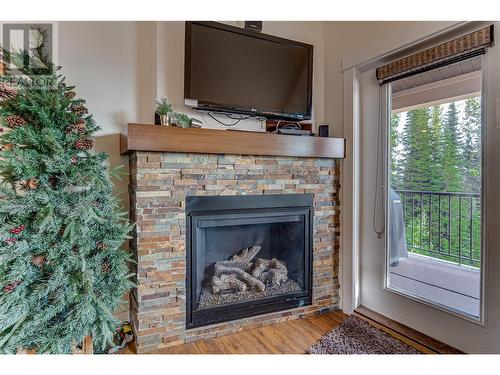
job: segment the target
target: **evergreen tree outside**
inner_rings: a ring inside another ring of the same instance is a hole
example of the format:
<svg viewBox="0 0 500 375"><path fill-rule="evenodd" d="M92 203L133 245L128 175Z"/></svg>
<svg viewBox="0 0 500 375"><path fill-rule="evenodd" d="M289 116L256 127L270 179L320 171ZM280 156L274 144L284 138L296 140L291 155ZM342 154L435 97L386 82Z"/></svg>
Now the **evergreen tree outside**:
<svg viewBox="0 0 500 375"><path fill-rule="evenodd" d="M433 173L433 151L430 146L432 141L432 135L430 129L430 110L427 108L421 108L408 111L406 115L406 121L400 138L403 146L400 163L402 176L401 177L403 188L409 190L428 190L432 187Z"/></svg>
<svg viewBox="0 0 500 375"><path fill-rule="evenodd" d="M432 180L429 186L429 191L443 191L444 187L444 184L441 172L443 163L443 155L441 147L442 121L442 114L443 112L441 107L434 105L431 110L431 115L430 126L431 138L429 146L432 150L432 174L431 172Z"/></svg>
<svg viewBox="0 0 500 375"><path fill-rule="evenodd" d="M398 151L397 147L399 143L399 138L397 128L401 117L401 113L392 113L390 121L390 137L391 159L390 163L391 175L391 179L393 182L393 188L397 189L402 186L401 177L401 172L399 164L399 157L400 152Z"/></svg>
<svg viewBox="0 0 500 375"><path fill-rule="evenodd" d="M451 102L448 107L443 123L441 149L441 162L441 173L443 181L443 191L448 192L458 192L462 191L463 185L463 181L461 173L463 169L462 164L462 154L461 156L462 140L459 131L459 116L455 102Z"/></svg>
<svg viewBox="0 0 500 375"><path fill-rule="evenodd" d="M478 192L481 185L481 109L480 98L475 97L464 100L461 104L463 114L462 118L455 102L424 108L420 108L407 111L404 118L400 113L392 113L390 127L391 167L392 185L398 189L409 190L423 190L437 192ZM406 119L401 131L397 131L402 118Z"/></svg>
<svg viewBox="0 0 500 375"><path fill-rule="evenodd" d="M464 190L470 192L480 192L481 182L481 106L479 98L476 97L467 99L465 103L464 116L462 123L462 130L464 134L463 151L464 183Z"/></svg>
<svg viewBox="0 0 500 375"><path fill-rule="evenodd" d="M0 162L0 352L13 353L21 349L34 349L38 353L70 353L74 345L81 343L85 336L91 335L98 350L112 343L113 334L118 323L112 312L120 305L122 297L133 285L129 271L129 254L121 248L131 228L124 212L120 212L118 200L113 196L110 175L115 175L117 171L108 171L105 165L108 156L103 153L91 153L92 137L99 128L88 113L83 100L76 97L73 90L51 65L45 72L45 82L52 81L51 85L37 85L39 72L35 72L22 64L29 55L22 53L10 56L19 70L9 72L0 86L0 120L2 124Z"/></svg>

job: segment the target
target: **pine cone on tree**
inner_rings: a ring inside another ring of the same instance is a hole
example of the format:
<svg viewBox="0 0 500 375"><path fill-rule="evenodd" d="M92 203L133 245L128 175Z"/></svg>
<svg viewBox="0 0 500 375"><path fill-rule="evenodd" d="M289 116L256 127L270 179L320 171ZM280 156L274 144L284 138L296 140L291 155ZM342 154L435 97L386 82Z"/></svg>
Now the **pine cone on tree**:
<svg viewBox="0 0 500 375"><path fill-rule="evenodd" d="M48 182L51 188L56 188L58 183L59 179L57 176L53 175L51 175L48 180Z"/></svg>
<svg viewBox="0 0 500 375"><path fill-rule="evenodd" d="M88 112L87 108L83 105L79 104L73 104L70 106L70 110L74 113L80 116L81 116L88 113Z"/></svg>
<svg viewBox="0 0 500 375"><path fill-rule="evenodd" d="M7 293L9 293L16 289L17 287L17 286L22 282L18 280L5 286L4 285L3 291Z"/></svg>
<svg viewBox="0 0 500 375"><path fill-rule="evenodd" d="M96 244L96 248L101 251L106 249L107 247L107 245L103 242L99 242Z"/></svg>
<svg viewBox="0 0 500 375"><path fill-rule="evenodd" d="M1 148L1 151L9 151L13 150L14 145L10 143L6 143L8 144L4 144Z"/></svg>
<svg viewBox="0 0 500 375"><path fill-rule="evenodd" d="M29 189L33 190L37 189L39 185L38 180L34 178L30 178L28 181L28 185L27 185Z"/></svg>
<svg viewBox="0 0 500 375"><path fill-rule="evenodd" d="M61 238L63 236L66 228L66 226L62 225L64 226L61 226L58 232L58 234Z"/></svg>
<svg viewBox="0 0 500 375"><path fill-rule="evenodd" d="M64 96L69 99L73 99L76 95L77 94L73 91L69 91L65 93Z"/></svg>
<svg viewBox="0 0 500 375"><path fill-rule="evenodd" d="M75 155L71 157L71 164L76 164L78 161L78 157Z"/></svg>
<svg viewBox="0 0 500 375"><path fill-rule="evenodd" d="M86 133L87 131L85 120L84 120L80 118L75 124L73 124L69 125L66 129L66 133L69 134L75 134L82 135Z"/></svg>
<svg viewBox="0 0 500 375"><path fill-rule="evenodd" d="M92 149L93 145L93 140L89 139L80 139L82 140L77 140L75 143L75 147L80 150L88 150Z"/></svg>
<svg viewBox="0 0 500 375"><path fill-rule="evenodd" d="M17 89L7 84L0 82L0 99L12 99L16 97L17 95Z"/></svg>
<svg viewBox="0 0 500 375"><path fill-rule="evenodd" d="M46 258L44 255L37 255L32 258L32 262L36 267L40 268L45 264Z"/></svg>
<svg viewBox="0 0 500 375"><path fill-rule="evenodd" d="M6 117L5 120L7 124L10 128L14 129L18 127L23 126L27 124L27 122L23 117L16 115L10 115Z"/></svg>
<svg viewBox="0 0 500 375"><path fill-rule="evenodd" d="M111 267L109 262L107 261L105 261L102 265L102 267L101 268L103 273L108 273L110 271Z"/></svg>
<svg viewBox="0 0 500 375"><path fill-rule="evenodd" d="M39 184L38 180L35 178L31 178L21 183L21 187L26 190L34 190L38 188Z"/></svg>

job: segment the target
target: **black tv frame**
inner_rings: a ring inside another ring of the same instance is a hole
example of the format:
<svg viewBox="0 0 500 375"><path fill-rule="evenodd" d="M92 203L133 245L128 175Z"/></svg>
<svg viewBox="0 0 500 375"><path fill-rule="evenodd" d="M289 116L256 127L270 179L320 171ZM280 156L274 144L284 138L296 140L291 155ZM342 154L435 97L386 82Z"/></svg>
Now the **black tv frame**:
<svg viewBox="0 0 500 375"><path fill-rule="evenodd" d="M216 112L230 114L236 114L254 117L263 117L270 120L292 120L299 121L311 119L312 111L313 67L313 46L309 44L248 30L216 22L194 21L185 21L185 53L184 76L184 100L197 100L197 105L191 108L209 112ZM191 98L190 87L190 75L191 57L190 53L191 49L191 29L193 24L197 24L243 35L254 38L266 40L278 43L306 48L308 52L308 58L307 107L306 112L271 112L264 109L238 108L232 107L223 103L216 103L205 101L201 101L196 98Z"/></svg>

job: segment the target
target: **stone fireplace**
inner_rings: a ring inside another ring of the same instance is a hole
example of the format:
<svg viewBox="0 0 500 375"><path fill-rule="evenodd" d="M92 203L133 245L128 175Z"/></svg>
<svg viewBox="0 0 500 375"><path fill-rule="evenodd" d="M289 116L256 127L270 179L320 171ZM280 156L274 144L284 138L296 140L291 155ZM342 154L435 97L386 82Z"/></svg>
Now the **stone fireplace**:
<svg viewBox="0 0 500 375"><path fill-rule="evenodd" d="M228 153L233 143L219 143L220 153L202 153L197 148L214 149L214 140L193 136L199 133L241 138L253 146L252 137L262 137L263 142L281 142L314 144L333 141L327 138L281 136L189 129L170 129L132 124L138 127L166 133L161 142L172 142L167 145L150 145L161 137L151 137L149 143L142 145L132 142L129 127L129 140L123 153L129 153L131 218L137 224L131 242L131 250L137 261L137 287L131 295L130 317L135 329L137 352L142 353L151 352L165 347L233 333L338 309L340 287L338 278L339 260L339 156L321 157L326 152L317 152L309 148L295 150L314 156L284 156L276 149L277 156ZM190 134L181 143L174 141L176 134ZM195 153L179 152L179 148L193 149ZM143 139L145 132L141 129L136 139ZM162 151L143 151L156 148Z"/></svg>

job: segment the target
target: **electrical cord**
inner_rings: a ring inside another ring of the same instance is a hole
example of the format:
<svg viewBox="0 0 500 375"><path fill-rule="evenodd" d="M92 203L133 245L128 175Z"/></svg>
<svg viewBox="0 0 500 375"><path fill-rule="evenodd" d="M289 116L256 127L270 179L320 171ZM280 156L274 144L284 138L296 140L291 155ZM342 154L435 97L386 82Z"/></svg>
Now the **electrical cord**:
<svg viewBox="0 0 500 375"><path fill-rule="evenodd" d="M228 114L230 113L224 115L227 117L233 119L240 120L244 120L249 118L252 117L248 115L246 116L242 115Z"/></svg>
<svg viewBox="0 0 500 375"><path fill-rule="evenodd" d="M297 122L293 123L286 123L283 127L282 125L282 129L294 129L301 130L301 124ZM279 120L278 120L276 124L276 132L278 132L280 123L283 121Z"/></svg>
<svg viewBox="0 0 500 375"><path fill-rule="evenodd" d="M252 116L241 116L235 117L234 115L230 114L223 114L230 119L235 120L233 123L226 123L218 119L214 116L212 112L208 112L208 115L215 121L219 123L224 126L228 127L232 127L238 124L241 121L249 118Z"/></svg>

